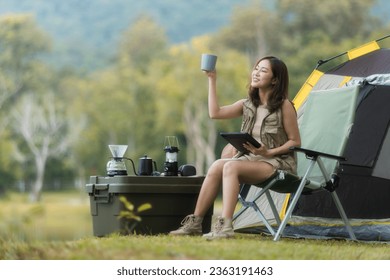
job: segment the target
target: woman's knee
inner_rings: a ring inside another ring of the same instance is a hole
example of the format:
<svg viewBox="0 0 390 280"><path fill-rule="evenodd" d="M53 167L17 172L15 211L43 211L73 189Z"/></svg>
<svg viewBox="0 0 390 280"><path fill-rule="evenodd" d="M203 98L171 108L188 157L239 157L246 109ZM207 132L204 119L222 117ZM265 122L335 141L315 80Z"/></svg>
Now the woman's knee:
<svg viewBox="0 0 390 280"><path fill-rule="evenodd" d="M222 170L223 175L233 175L238 173L238 166L239 166L237 161L227 161L223 166L223 172Z"/></svg>
<svg viewBox="0 0 390 280"><path fill-rule="evenodd" d="M213 175L221 175L222 173L224 162L224 161L219 159L219 160L214 161L212 165L209 168L207 172L207 174L208 176Z"/></svg>
<svg viewBox="0 0 390 280"><path fill-rule="evenodd" d="M213 162L214 163L210 166L209 170L217 170L222 171L224 164L226 164L227 161L222 159L217 159L217 160Z"/></svg>

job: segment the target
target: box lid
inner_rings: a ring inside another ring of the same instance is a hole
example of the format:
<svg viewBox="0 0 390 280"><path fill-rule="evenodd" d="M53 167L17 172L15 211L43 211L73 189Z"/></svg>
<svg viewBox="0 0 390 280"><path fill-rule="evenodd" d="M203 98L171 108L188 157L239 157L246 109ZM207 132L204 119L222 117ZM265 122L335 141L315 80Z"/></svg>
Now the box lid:
<svg viewBox="0 0 390 280"><path fill-rule="evenodd" d="M205 177L203 176L192 176L188 177L172 176L117 176L111 177L91 176L88 184L86 184L86 192L92 193L96 190L108 190L109 193L198 193Z"/></svg>

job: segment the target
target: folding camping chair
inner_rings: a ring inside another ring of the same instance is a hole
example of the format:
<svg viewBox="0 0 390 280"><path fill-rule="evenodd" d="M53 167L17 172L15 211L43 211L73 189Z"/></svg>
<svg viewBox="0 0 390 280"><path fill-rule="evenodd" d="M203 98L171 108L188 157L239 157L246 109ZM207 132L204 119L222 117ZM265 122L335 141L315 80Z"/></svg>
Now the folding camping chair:
<svg viewBox="0 0 390 280"><path fill-rule="evenodd" d="M302 148L292 147L291 149L297 153L298 168L297 175L278 169L273 176L264 182L254 185L263 189L250 201L245 200L245 194L240 193L239 199L243 206L234 216L234 220L245 211L250 208L254 209L268 230L274 236L274 241L278 241L291 217L300 196L304 193L319 190L325 190L330 193L343 221L351 239L356 239L346 214L335 190L337 186L337 172L338 162L347 160L342 156L346 141L353 123L357 97L360 88L356 86L328 90L314 91L309 95L305 104L304 113L299 122L300 133L302 141ZM270 190L280 193L291 193L287 210L282 221L271 195ZM255 202L264 195L267 197L278 228L275 230ZM248 184L241 184L243 193L247 190Z"/></svg>

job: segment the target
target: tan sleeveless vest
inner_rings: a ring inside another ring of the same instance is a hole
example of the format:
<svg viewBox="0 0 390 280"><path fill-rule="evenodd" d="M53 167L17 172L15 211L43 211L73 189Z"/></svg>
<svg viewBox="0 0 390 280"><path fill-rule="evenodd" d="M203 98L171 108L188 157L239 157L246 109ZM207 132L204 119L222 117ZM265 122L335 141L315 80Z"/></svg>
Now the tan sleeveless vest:
<svg viewBox="0 0 390 280"><path fill-rule="evenodd" d="M289 140L283 126L282 111L280 108L276 112L270 113L264 118L263 123L261 127L260 136L261 141L265 144L268 149L270 149L281 146ZM243 105L243 116L241 128L241 132L247 132L251 135L256 119L256 115L257 109L248 98ZM280 169L295 173L297 167L295 153L291 152L286 154L275 156L275 158L280 164ZM234 157L238 157L242 155L241 152Z"/></svg>

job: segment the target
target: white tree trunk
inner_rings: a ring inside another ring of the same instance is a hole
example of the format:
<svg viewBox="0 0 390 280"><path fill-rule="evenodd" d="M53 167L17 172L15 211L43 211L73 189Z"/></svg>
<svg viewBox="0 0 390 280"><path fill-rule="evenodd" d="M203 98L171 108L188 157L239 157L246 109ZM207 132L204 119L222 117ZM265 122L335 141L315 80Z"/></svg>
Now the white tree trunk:
<svg viewBox="0 0 390 280"><path fill-rule="evenodd" d="M33 202L40 200L44 179L46 163L50 156L58 156L68 147L71 141L69 135L65 134L63 130L64 126L68 125L64 114L58 111L52 95L45 96L41 104L37 98L30 94L23 99L18 109L14 111L13 115L14 119L13 127L16 132L21 134L26 143L29 148L34 159L36 170L36 177L31 189L30 198Z"/></svg>

